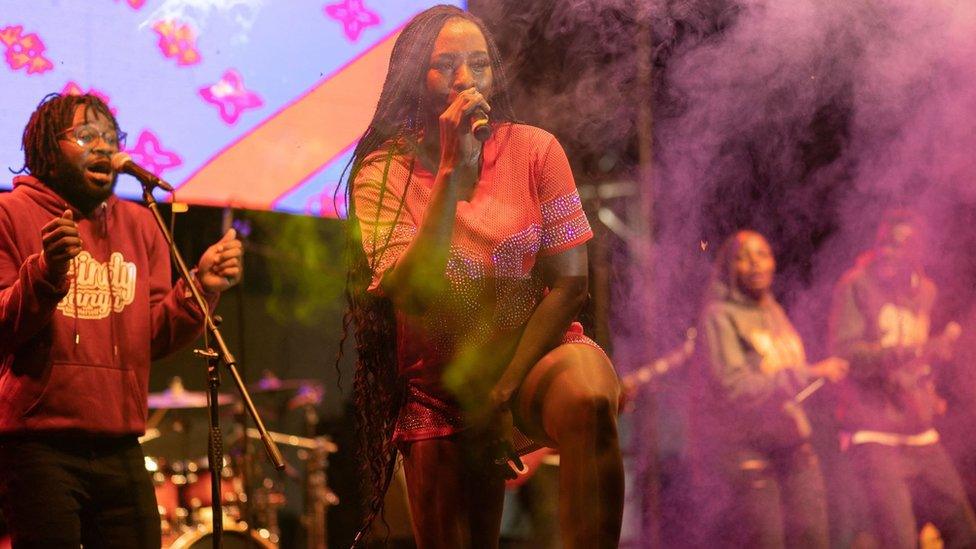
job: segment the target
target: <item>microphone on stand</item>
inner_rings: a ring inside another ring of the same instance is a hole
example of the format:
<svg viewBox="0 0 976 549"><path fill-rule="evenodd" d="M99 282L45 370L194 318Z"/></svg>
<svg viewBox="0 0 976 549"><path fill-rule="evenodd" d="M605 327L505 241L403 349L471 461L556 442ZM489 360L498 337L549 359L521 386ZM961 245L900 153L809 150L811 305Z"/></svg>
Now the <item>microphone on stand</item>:
<svg viewBox="0 0 976 549"><path fill-rule="evenodd" d="M112 155L111 160L112 169L118 173L125 173L133 176L151 191L154 187L158 187L167 192L174 193L174 188L166 182L134 162L129 154L123 152L119 152Z"/></svg>
<svg viewBox="0 0 976 549"><path fill-rule="evenodd" d="M487 141L491 134L491 128L488 115L482 108L477 108L470 115L471 132L478 141L483 142Z"/></svg>

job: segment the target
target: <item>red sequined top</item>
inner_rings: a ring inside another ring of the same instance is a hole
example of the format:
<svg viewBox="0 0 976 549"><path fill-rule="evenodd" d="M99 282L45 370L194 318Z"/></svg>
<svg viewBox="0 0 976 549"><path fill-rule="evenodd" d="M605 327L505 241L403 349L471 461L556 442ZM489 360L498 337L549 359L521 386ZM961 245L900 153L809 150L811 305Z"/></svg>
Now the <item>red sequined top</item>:
<svg viewBox="0 0 976 549"><path fill-rule="evenodd" d="M408 397L400 415L394 439L402 442L446 436L461 430L464 425L456 394L443 387L494 381L507 364L491 359L506 355L503 349L513 349L521 331L545 292L537 264L538 258L556 254L587 242L593 235L583 211L566 154L554 136L536 127L514 124L497 125L482 151L482 170L471 200L458 202L454 232L446 272L450 288L444 301L427 308L421 316L397 311L397 358L399 373L407 379ZM374 272L370 291L379 292L382 276L394 265L414 237L431 198L435 176L411 155L393 155L381 150L366 159L355 180L355 210L362 231L363 245ZM581 327L574 323L564 341L595 344L583 335Z"/></svg>

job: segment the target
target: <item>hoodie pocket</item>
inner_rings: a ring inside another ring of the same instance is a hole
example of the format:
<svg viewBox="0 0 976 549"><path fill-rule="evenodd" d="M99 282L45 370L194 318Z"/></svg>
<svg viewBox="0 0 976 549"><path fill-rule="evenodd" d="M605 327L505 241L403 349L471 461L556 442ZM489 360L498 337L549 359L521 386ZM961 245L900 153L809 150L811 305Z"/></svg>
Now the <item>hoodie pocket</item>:
<svg viewBox="0 0 976 549"><path fill-rule="evenodd" d="M79 429L97 432L122 433L142 430L145 421L144 400L134 371L86 365L59 363L53 365L46 384L37 399L24 411L24 419L39 428L60 429Z"/></svg>

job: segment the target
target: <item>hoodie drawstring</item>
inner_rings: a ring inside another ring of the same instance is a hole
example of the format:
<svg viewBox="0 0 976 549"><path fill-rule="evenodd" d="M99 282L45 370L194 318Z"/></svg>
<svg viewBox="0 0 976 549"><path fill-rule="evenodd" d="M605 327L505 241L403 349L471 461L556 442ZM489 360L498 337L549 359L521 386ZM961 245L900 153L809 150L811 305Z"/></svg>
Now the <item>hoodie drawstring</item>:
<svg viewBox="0 0 976 549"><path fill-rule="evenodd" d="M71 277L70 285L72 292L72 297L74 312L73 318L74 344L77 347L80 343L80 338L78 312L79 308L78 299L78 264L77 257L71 259L71 264L69 270Z"/></svg>
<svg viewBox="0 0 976 549"><path fill-rule="evenodd" d="M109 295L109 316L111 344L112 344L113 364L118 361L118 347L116 339L116 332L115 295L113 279L116 273L113 272L111 255L113 252L111 232L109 228L108 211L108 204L104 202L99 206L99 227L105 237L108 249L108 259L106 263Z"/></svg>

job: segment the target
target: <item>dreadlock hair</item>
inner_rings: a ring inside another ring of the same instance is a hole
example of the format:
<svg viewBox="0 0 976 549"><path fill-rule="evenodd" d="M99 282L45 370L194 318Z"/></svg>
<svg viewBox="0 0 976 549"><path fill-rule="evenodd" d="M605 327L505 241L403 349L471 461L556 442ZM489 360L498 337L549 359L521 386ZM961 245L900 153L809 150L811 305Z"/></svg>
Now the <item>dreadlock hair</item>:
<svg viewBox="0 0 976 549"><path fill-rule="evenodd" d="M366 292L379 258L366 259L355 206L355 179L368 156L385 149L386 162L391 162L395 155L408 153L418 144L424 132L424 103L428 66L434 43L445 23L451 19L463 19L476 25L485 37L493 73L492 95L488 98L494 121L515 121L507 83L497 46L481 20L454 6L438 5L418 14L406 25L394 44L389 63L389 68L373 118L356 147L346 170L349 174L345 189L348 218L346 237L348 271L345 291L347 306L343 321L343 341L353 324L357 356L353 387L353 396L356 408L367 514L357 538L358 542L382 509L383 499L396 465L396 448L392 441L393 430L405 395L405 386L398 376L396 362L396 322L391 299ZM396 220L402 210L406 191L410 183L409 175L402 196L390 196L384 175L379 196L399 200ZM387 247L380 245L372 248L381 251Z"/></svg>
<svg viewBox="0 0 976 549"><path fill-rule="evenodd" d="M31 116L22 136L22 149L24 153L24 166L15 173L28 173L42 180L51 176L56 169L61 159L61 152L58 142L60 133L71 126L76 108L80 105L84 105L86 109L104 116L111 121L116 131L120 131L117 120L103 100L93 94L84 94L80 95L52 93L43 98Z"/></svg>

